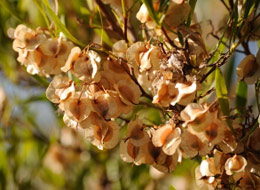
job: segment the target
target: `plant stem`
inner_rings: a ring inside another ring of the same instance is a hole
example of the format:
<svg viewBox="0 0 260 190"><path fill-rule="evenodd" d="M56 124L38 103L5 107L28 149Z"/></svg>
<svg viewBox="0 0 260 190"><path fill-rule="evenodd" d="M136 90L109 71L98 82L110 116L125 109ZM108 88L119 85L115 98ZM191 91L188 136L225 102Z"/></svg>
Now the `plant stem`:
<svg viewBox="0 0 260 190"><path fill-rule="evenodd" d="M106 19L111 26L114 31L121 37L122 37L123 39L124 35L121 28L118 26L116 20L112 14L107 10L105 6L101 0L95 0L95 1L99 7L101 11L104 15Z"/></svg>

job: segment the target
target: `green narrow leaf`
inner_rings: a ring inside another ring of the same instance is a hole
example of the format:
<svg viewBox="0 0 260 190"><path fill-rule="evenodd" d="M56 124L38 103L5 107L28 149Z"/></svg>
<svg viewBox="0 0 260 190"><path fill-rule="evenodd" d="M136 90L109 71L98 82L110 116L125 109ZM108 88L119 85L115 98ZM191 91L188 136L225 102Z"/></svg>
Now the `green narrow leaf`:
<svg viewBox="0 0 260 190"><path fill-rule="evenodd" d="M229 107L228 94L225 81L222 73L220 69L221 68L217 68L215 72L216 88L217 97L218 97L221 107L222 111L224 115L229 115Z"/></svg>
<svg viewBox="0 0 260 190"><path fill-rule="evenodd" d="M171 185L169 189L170 190L176 190L176 188L175 187Z"/></svg>
<svg viewBox="0 0 260 190"><path fill-rule="evenodd" d="M43 17L47 26L49 27L50 26L50 22L47 15L45 10L44 10L42 5L37 1L39 0L33 0L33 1L37 8L39 10Z"/></svg>
<svg viewBox="0 0 260 190"><path fill-rule="evenodd" d="M237 4L238 4L238 0L235 2L235 3L232 16L233 16L232 20L233 18L231 29L232 33L231 31L232 37L230 37L230 42L233 38L233 42L235 41L238 29L237 27L238 23L238 16L239 18Z"/></svg>
<svg viewBox="0 0 260 190"><path fill-rule="evenodd" d="M230 115L229 106L228 93L224 77L219 67L215 71L215 82L216 92L220 106L222 111L225 116L229 116ZM227 123L231 131L234 132L231 121L227 119Z"/></svg>
<svg viewBox="0 0 260 190"><path fill-rule="evenodd" d="M60 20L56 14L55 14L51 8L50 4L49 4L48 0L42 0L42 1L46 7L47 10L51 18L55 24L58 30L59 30L69 39L75 43L83 47L85 46L85 45L74 37L68 30L65 26Z"/></svg>
<svg viewBox="0 0 260 190"><path fill-rule="evenodd" d="M186 24L188 26L190 26L191 22L194 12L197 1L198 0L190 0L189 3L191 7L191 10L188 17Z"/></svg>
<svg viewBox="0 0 260 190"><path fill-rule="evenodd" d="M247 84L243 81L238 81L237 85L236 94L236 112L241 113L241 115L244 111L245 105L246 107L247 99Z"/></svg>
<svg viewBox="0 0 260 190"><path fill-rule="evenodd" d="M154 1L148 0L142 0L142 1L146 6L148 10L150 17L158 24L159 24L158 21L157 15L153 7L153 3L152 2Z"/></svg>

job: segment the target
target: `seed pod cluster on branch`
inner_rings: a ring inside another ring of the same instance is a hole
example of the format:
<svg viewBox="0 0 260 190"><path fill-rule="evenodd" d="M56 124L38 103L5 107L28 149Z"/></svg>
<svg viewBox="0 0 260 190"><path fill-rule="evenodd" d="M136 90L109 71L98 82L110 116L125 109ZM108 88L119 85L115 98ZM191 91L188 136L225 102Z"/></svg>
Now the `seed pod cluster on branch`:
<svg viewBox="0 0 260 190"><path fill-rule="evenodd" d="M204 89L204 80L213 70L207 70L210 66L215 69L225 63L228 58L229 54L224 55L213 65L207 65L214 55L208 53L202 39L199 24L189 25L183 25L190 15L191 7L187 1L171 1L165 14L164 25L160 26L150 17L148 8L143 4L137 14L137 18L155 37L150 40L131 42L124 40L117 41L110 50L103 51L105 47L95 48L97 44L91 44L82 49L74 45L63 37L53 38L48 31L40 29L33 30L21 24L15 29L9 31L9 35L14 39L13 48L18 54L17 60L27 68L28 73L53 78L46 91L47 98L53 103L58 105L58 109L62 111L64 123L69 127L84 130L86 140L100 149L110 149L120 144L120 155L123 161L137 165L148 164L163 172L172 172L184 158L202 158L202 161L195 171L197 183L201 189L221 189L232 186L241 189L260 189L260 183L260 146L259 142L260 134L257 119L249 117L242 122L242 116L237 117L229 110L230 114L223 113L222 100L209 103L203 98L211 92ZM260 58L259 53L255 56L251 54L246 56L237 68L238 79L254 85L259 78L259 68ZM145 121L136 110L152 108L159 112L161 119L159 123ZM117 1L105 1L120 14L122 10ZM127 128L125 134L121 134L122 128ZM158 11L158 4L154 3L154 9ZM130 0L126 7L131 7ZM178 35L183 36L183 42ZM157 39L161 37L163 41Z"/></svg>

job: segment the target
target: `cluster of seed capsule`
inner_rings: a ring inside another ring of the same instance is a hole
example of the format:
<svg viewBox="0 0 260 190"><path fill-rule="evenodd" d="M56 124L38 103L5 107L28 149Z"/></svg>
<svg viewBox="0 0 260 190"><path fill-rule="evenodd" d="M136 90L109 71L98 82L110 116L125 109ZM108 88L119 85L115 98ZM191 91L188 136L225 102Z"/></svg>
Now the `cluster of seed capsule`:
<svg viewBox="0 0 260 190"><path fill-rule="evenodd" d="M235 131L231 131L223 117L217 103L202 103L197 96L201 87L200 80L203 72L198 72L195 68L202 63L207 56L203 42L191 31L186 30L194 37L187 41L189 50L188 56L183 49L169 48L170 44L164 44L145 42L137 42L130 45L123 40L114 43L111 53L104 57L89 47L82 49L61 37L52 39L49 33L41 29L33 30L23 25L19 25L15 30L10 30L9 35L14 39L13 48L19 54L18 61L25 65L29 74L37 74L47 77L54 76L46 92L47 99L58 105L59 109L64 113L63 118L65 124L69 127L84 130L86 139L100 149L112 149L120 142L120 156L124 161L134 163L135 165L148 164L163 172L171 172L176 168L177 164L182 162L182 158L192 158L200 156L205 158L196 169L196 177L198 185L203 189L213 189L225 187L230 181L238 187L260 187L260 180L258 176L260 172L260 146L259 142L260 130L258 129L249 137L246 143L237 140L242 136L242 127L236 120L230 122ZM120 128L117 119L126 114L132 113L135 106L141 104L143 96L147 98L149 103L167 115L161 125L147 125L137 116L127 122L127 132L120 140ZM259 70L244 70L250 66L257 69L260 61L252 55L245 58L251 60L242 62L237 71L241 80L251 81L258 77ZM137 15L138 19L149 27L153 27L144 4ZM178 7L189 12L189 3L174 4L169 10L174 10ZM179 22L175 23L174 28L185 20L188 14L180 14Z"/></svg>

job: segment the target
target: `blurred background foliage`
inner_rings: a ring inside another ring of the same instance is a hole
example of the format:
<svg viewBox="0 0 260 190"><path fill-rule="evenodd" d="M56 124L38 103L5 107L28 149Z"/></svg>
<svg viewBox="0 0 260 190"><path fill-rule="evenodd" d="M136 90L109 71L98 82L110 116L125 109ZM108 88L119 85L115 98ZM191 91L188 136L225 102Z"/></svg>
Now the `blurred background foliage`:
<svg viewBox="0 0 260 190"><path fill-rule="evenodd" d="M173 189L182 190L196 189L194 182L194 169L199 163L195 160L186 160L171 174L158 173L147 165L133 166L122 161L119 155L119 145L111 151L101 151L84 141L84 133L67 128L57 112L57 108L48 101L45 96L45 90L50 80L27 74L25 68L16 62L17 55L12 49L11 39L7 37L7 31L10 26L14 28L21 23L33 28L41 27L47 28L52 16L42 0L0 0L0 86L5 92L6 100L1 103L4 110L1 114L0 110L0 190L32 189L39 190L43 189L58 190L78 190L82 189L91 190L122 190L126 189L137 190L143 189L148 190L158 189L163 190ZM88 44L92 42L101 43L108 48L121 36L104 25L106 18L102 17L100 10L92 0L59 0L59 20L67 27L62 32L70 31L71 36L76 38L74 42L82 44ZM204 40L209 51L218 41L209 35L212 29L209 23L209 19L217 29L221 22L227 18L227 11L220 0L214 0L206 1L198 0L195 10L196 19L202 24ZM237 80L235 74L234 69L244 56L236 52L227 66L223 68L227 86L230 94L235 92ZM140 23L134 18L142 2L137 0L130 12L130 18L136 37L141 39ZM257 43L250 43L250 49L255 54L257 50ZM50 0L50 8L55 9L54 1ZM248 105L254 105L254 99L249 99ZM152 110L149 117L156 119Z"/></svg>

